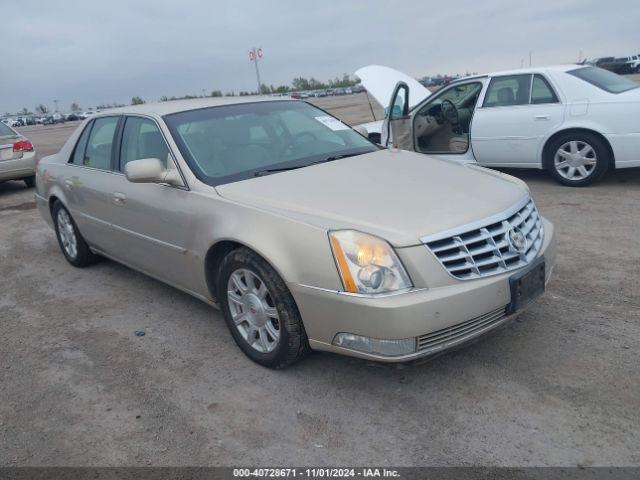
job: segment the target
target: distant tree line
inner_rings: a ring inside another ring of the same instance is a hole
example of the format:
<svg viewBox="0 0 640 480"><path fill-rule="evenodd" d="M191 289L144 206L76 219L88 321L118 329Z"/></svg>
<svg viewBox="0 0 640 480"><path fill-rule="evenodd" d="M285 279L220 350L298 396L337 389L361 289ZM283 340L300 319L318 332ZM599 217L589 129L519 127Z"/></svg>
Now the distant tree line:
<svg viewBox="0 0 640 480"><path fill-rule="evenodd" d="M313 77L308 79L303 77L297 77L292 80L291 86L287 85L280 85L278 86L262 84L259 93L264 95L273 94L285 94L293 91L316 90L331 88L342 88L354 86L359 83L359 79L352 77L345 73L342 78L338 77L332 80L325 82L319 81ZM209 97L236 96L243 96L256 95L257 91L239 91L236 95L236 91L232 91L224 93L220 90L213 90L209 95L203 94L204 95L163 96L158 100L161 102ZM144 100L137 96L132 98L132 105L140 104L133 101L144 103Z"/></svg>
<svg viewBox="0 0 640 480"><path fill-rule="evenodd" d="M264 95L273 94L286 94L293 91L297 91L318 90L330 88L341 88L350 87L358 84L360 80L345 73L342 77L337 77L324 83L312 77L308 79L304 77L297 77L292 80L291 85L280 85L278 86L262 84L259 93ZM236 94L235 90L223 93L221 90L212 90L209 95L203 94L204 95L163 96L158 100L161 102L208 97L239 96L257 95L257 91L240 91ZM125 105L116 102L112 103L96 105L95 110L101 110L111 108L123 107ZM38 104L34 109L37 114L44 115L50 113L50 109L42 104ZM131 99L131 105L138 105L146 103L144 99L139 96L133 96ZM80 111L81 107L77 102L73 102L70 107L70 111L75 112ZM24 116L33 114L26 107L17 113Z"/></svg>

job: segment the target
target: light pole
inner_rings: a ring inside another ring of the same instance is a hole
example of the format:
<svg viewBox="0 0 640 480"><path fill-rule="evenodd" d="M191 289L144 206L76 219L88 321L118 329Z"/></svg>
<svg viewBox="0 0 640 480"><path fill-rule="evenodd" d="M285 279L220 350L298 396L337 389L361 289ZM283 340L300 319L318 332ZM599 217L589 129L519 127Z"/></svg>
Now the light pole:
<svg viewBox="0 0 640 480"><path fill-rule="evenodd" d="M58 110L58 100L53 100L53 101L55 105L55 111L57 114Z"/></svg>
<svg viewBox="0 0 640 480"><path fill-rule="evenodd" d="M258 89L256 90L259 95L261 92L261 82L260 77L259 68L258 64L263 55L263 50L260 48L253 47L249 53L250 61L254 62L256 74L257 84Z"/></svg>

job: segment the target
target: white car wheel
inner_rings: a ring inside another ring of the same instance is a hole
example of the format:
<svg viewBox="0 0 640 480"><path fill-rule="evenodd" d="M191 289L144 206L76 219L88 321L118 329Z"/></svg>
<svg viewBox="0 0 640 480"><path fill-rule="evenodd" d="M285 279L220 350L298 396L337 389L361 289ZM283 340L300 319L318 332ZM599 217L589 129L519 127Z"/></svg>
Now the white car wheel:
<svg viewBox="0 0 640 480"><path fill-rule="evenodd" d="M554 157L554 167L559 175L570 181L581 181L586 179L594 173L597 163L597 155L595 149L591 145L584 141L573 140L563 144L557 150Z"/></svg>

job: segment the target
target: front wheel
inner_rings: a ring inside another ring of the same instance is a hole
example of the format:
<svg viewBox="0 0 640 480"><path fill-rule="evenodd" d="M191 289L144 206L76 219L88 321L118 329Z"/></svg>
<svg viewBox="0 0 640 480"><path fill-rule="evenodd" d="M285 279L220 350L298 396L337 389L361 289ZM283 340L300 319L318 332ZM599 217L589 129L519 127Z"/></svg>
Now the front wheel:
<svg viewBox="0 0 640 480"><path fill-rule="evenodd" d="M249 249L241 248L229 253L224 259L220 267L217 285L217 295L227 324L235 341L244 353L255 362L270 368L284 368L301 359L309 350L308 342L300 314L293 298L281 277L277 273L264 259Z"/></svg>
<svg viewBox="0 0 640 480"><path fill-rule="evenodd" d="M556 138L548 147L545 162L546 167L557 181L564 185L580 187L589 185L601 178L607 170L611 160L611 154L603 141L595 135L586 132L584 133L567 133Z"/></svg>

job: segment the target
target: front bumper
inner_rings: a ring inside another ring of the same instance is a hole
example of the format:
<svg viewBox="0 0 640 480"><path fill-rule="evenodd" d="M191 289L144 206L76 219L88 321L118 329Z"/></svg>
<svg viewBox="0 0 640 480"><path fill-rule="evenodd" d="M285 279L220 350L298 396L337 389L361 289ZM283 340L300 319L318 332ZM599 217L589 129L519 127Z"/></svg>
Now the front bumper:
<svg viewBox="0 0 640 480"><path fill-rule="evenodd" d="M518 271L512 271L501 275L468 281L452 280L445 285L426 288L417 287L408 292L381 296L359 296L297 284L288 284L296 301L302 317L311 347L316 349L387 362L403 362L439 352L475 338L515 318L519 313L507 315L505 308L511 302L509 280ZM428 342L449 332L458 332L472 324L479 328L468 329L450 342L441 344L436 348L424 348L405 355L389 356L361 352L332 344L337 334L346 333L374 339L393 340L415 338L418 346L422 340ZM545 239L538 256L544 256L546 265L546 276L545 283L549 281L555 260L555 238L553 225L544 219ZM424 246L424 250L424 255L431 255Z"/></svg>

